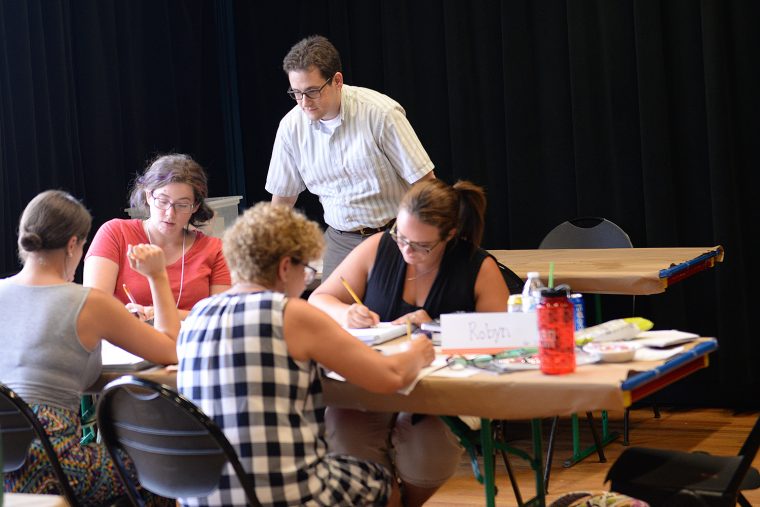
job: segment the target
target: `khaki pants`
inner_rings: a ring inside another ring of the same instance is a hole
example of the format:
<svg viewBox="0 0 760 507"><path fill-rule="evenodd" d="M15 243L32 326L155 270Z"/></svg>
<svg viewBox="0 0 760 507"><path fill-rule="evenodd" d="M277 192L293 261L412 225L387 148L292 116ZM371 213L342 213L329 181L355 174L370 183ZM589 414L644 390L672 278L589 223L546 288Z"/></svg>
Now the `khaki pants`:
<svg viewBox="0 0 760 507"><path fill-rule="evenodd" d="M412 414L406 413L394 414L386 413L366 412L328 407L326 411L326 435L329 452L335 454L346 454L387 466L396 473L401 480L418 487L431 488L439 487L455 473L464 451L457 438L440 418L433 416L424 416L412 425Z"/></svg>

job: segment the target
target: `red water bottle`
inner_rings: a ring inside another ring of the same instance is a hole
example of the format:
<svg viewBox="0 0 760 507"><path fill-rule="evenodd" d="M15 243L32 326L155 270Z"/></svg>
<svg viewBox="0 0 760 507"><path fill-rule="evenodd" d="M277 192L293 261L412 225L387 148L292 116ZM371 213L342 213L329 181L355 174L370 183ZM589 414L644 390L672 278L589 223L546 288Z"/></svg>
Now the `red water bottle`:
<svg viewBox="0 0 760 507"><path fill-rule="evenodd" d="M537 307L537 312L539 335L539 345L538 349L541 371L546 374L563 374L575 372L574 310L573 305L567 298L567 293L563 290L549 290L542 291L541 301Z"/></svg>

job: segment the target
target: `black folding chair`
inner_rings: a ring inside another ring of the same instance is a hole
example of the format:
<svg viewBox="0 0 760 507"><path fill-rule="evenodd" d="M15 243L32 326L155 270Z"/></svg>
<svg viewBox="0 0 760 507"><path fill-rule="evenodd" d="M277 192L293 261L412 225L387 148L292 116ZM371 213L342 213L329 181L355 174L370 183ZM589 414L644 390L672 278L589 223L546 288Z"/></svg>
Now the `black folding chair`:
<svg viewBox="0 0 760 507"><path fill-rule="evenodd" d="M79 503L47 434L29 405L17 394L4 384L0 384L0 435L2 439L2 454L3 472L11 472L20 469L26 461L28 451L34 439L39 439L64 497L71 506L78 506Z"/></svg>
<svg viewBox="0 0 760 507"><path fill-rule="evenodd" d="M255 491L253 479L244 469L235 450L219 427L194 404L170 388L151 381L131 376L125 376L113 381L106 386L98 402L97 419L102 439L112 457L132 503L136 506L144 506L145 502L130 477L116 450L121 449L127 453L134 463L140 483L147 490L165 497L206 497L218 487L220 477L227 463L231 465L248 499L248 505L260 506Z"/></svg>
<svg viewBox="0 0 760 507"><path fill-rule="evenodd" d="M604 218L598 217L580 217L561 223L554 228L543 238L538 249L579 249L602 248L633 248L632 243L627 233L616 224ZM586 416L593 439L595 448L600 462L607 462L603 449L604 443L612 438L606 432L606 412L602 413L603 425L603 433L601 439L597 432L592 412L587 412ZM560 418L556 417L553 420L548 444L544 483L548 491L555 439ZM585 457L589 451L581 451L575 448L573 456L565 462L565 466L570 466ZM624 426L623 437L624 445L628 445L629 433L629 412L627 408L624 415ZM601 322L601 298L597 294L594 299L597 320ZM577 416L573 415L573 428L577 427ZM632 316L635 309L635 297L632 297ZM659 417L659 412L655 406L655 417ZM574 441L578 441L578 437L574 434Z"/></svg>
<svg viewBox="0 0 760 507"><path fill-rule="evenodd" d="M740 505L746 507L751 506L740 490L760 488L760 473L751 466L760 445L760 418L759 416L737 456L715 456L699 452L689 452L632 447L625 450L609 470L605 481L611 481L611 490L646 501L653 507L662 506L685 506L716 507Z"/></svg>

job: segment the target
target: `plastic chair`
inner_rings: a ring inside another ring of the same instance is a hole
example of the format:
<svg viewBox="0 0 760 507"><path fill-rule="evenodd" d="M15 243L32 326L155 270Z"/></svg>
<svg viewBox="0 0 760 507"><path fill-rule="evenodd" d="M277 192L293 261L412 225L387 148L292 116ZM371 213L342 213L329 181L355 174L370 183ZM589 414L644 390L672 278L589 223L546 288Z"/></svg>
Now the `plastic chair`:
<svg viewBox="0 0 760 507"><path fill-rule="evenodd" d="M611 481L611 490L635 497L648 502L652 506L734 506L738 503L744 507L751 505L739 490L760 488L760 473L751 466L760 445L760 416L753 427L737 456L715 456L699 452L689 452L630 447L624 451L609 470L605 481Z"/></svg>
<svg viewBox="0 0 760 507"><path fill-rule="evenodd" d="M632 243L627 233L616 224L604 218L598 217L580 217L561 223L554 228L543 238L538 249L633 248ZM603 426L603 432L601 440L597 433L592 412L587 412L586 415L600 462L606 462L603 446L609 438L606 429L606 412L602 412ZM544 481L547 491L553 454L553 448L557 430L559 418L554 417L552 424L548 446ZM582 453L576 448L579 441L577 433L577 416L573 415L573 426L574 456L566 466L571 465L588 455L588 452ZM628 444L628 409L624 416L624 445ZM595 303L597 320L601 322L601 299L596 294ZM633 298L632 315L635 308L635 298ZM656 418L660 414L655 410Z"/></svg>
<svg viewBox="0 0 760 507"><path fill-rule="evenodd" d="M613 222L601 217L579 217L559 224L545 236L539 245L539 249L573 249L596 248L631 248L632 244L628 234Z"/></svg>
<svg viewBox="0 0 760 507"><path fill-rule="evenodd" d="M242 466L235 450L219 427L193 403L167 387L151 381L127 375L106 385L97 407L97 419L103 441L117 466L117 470L134 505L142 507L146 503L130 478L116 449L123 449L134 462L141 485L148 490L164 497L206 497L218 487L220 477L227 463L231 465L248 499L248 505L261 506L256 496L253 479Z"/></svg>
<svg viewBox="0 0 760 507"><path fill-rule="evenodd" d="M2 439L2 461L4 473L18 470L22 467L26 459L28 451L34 439L39 439L64 497L71 506L79 506L78 501L49 438L42 425L28 404L17 394L4 384L0 384L0 435Z"/></svg>

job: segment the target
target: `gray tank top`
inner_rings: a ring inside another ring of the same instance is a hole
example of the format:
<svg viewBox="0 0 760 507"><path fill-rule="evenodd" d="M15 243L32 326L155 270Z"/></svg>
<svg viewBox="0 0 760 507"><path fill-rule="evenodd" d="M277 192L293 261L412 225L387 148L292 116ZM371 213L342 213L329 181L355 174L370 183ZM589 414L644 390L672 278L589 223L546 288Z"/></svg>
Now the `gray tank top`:
<svg viewBox="0 0 760 507"><path fill-rule="evenodd" d="M40 403L78 410L81 393L97 379L101 370L101 345L90 353L80 344L76 325L79 314L91 289L73 283L47 286L29 286L16 284L7 280L0 280L0 381L15 391L29 404Z"/></svg>

